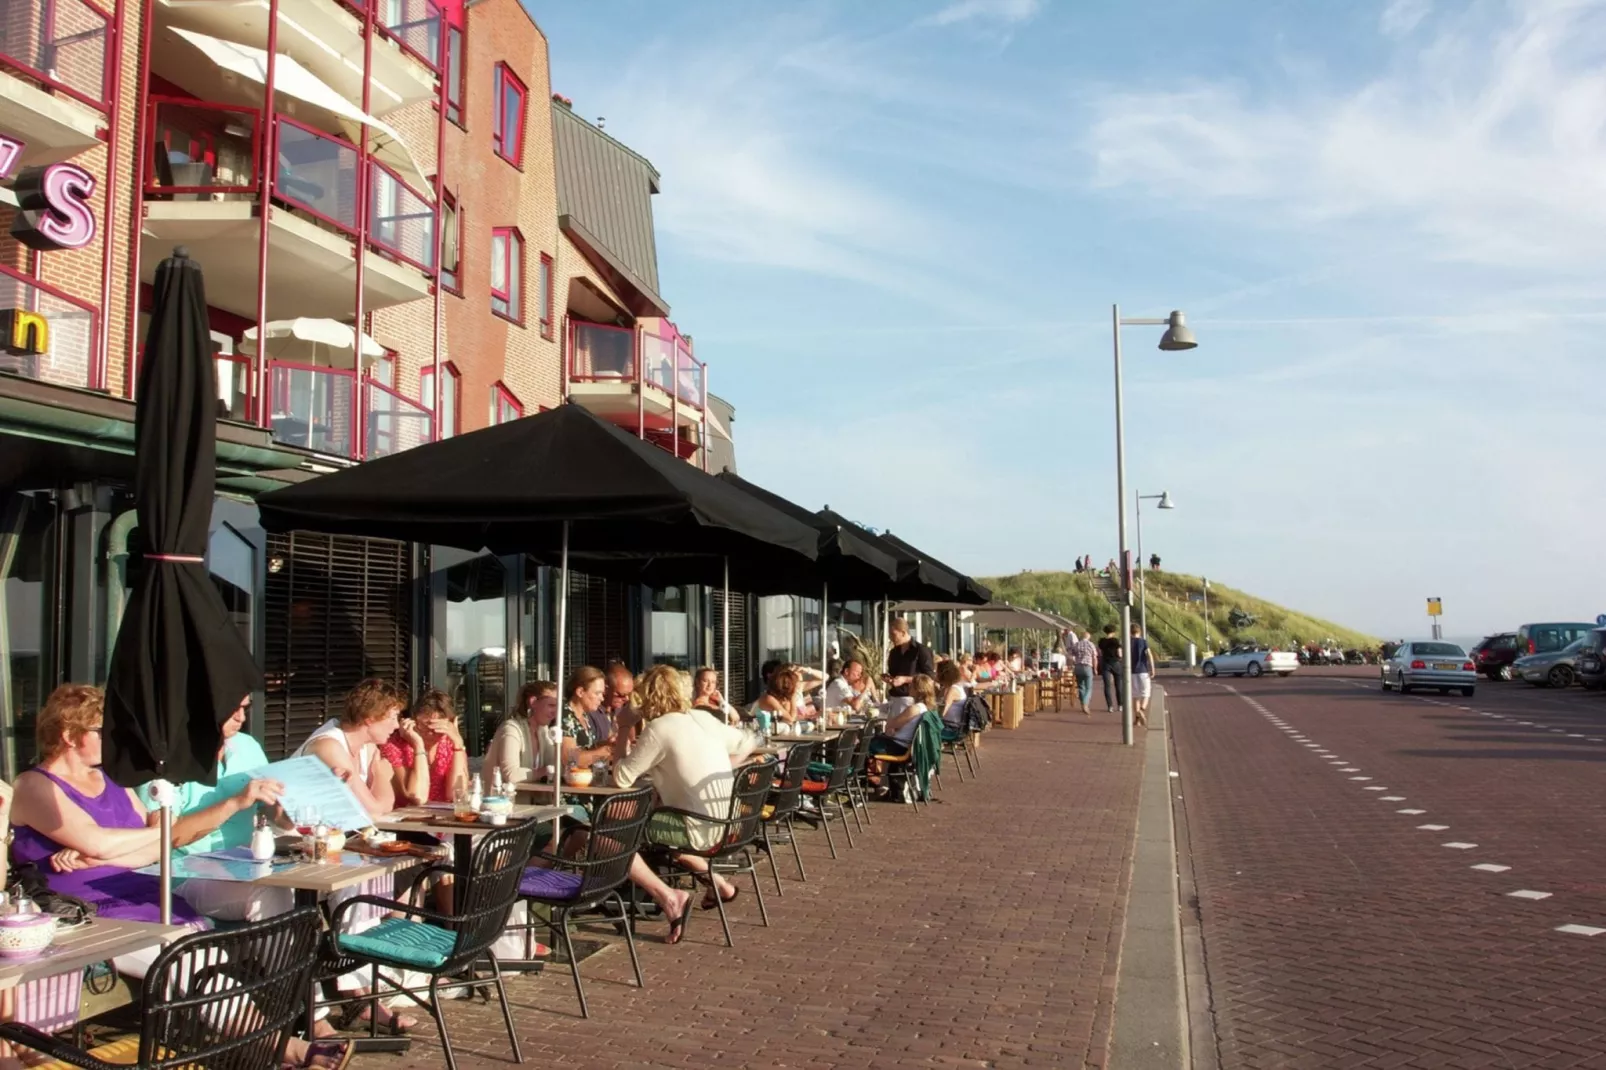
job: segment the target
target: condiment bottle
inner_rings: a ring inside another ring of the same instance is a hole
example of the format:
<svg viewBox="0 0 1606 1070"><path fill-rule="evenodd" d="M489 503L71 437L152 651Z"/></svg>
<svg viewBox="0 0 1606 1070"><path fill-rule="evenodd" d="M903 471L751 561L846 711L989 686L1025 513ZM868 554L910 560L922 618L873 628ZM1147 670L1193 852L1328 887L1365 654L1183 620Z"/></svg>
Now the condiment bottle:
<svg viewBox="0 0 1606 1070"><path fill-rule="evenodd" d="M252 857L258 861L268 861L273 857L275 850L275 839L266 815L259 813L256 818L250 845Z"/></svg>
<svg viewBox="0 0 1606 1070"><path fill-rule="evenodd" d="M475 813L479 813L483 806L483 789L480 774L475 774L471 779L470 800L470 806Z"/></svg>

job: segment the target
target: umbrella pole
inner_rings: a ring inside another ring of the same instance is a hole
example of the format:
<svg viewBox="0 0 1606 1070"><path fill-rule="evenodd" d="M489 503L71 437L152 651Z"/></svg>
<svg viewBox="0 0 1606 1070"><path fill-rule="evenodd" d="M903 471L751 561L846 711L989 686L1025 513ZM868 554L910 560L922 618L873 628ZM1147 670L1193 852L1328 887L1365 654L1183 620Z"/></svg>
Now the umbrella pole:
<svg viewBox="0 0 1606 1070"><path fill-rule="evenodd" d="M829 632L829 589L828 582L822 582L822 632L821 637L822 677L827 685L829 682L829 663L830 657ZM823 710L825 700L823 683L819 707Z"/></svg>
<svg viewBox="0 0 1606 1070"><path fill-rule="evenodd" d="M729 559L727 554L723 560L722 637L722 686L727 702L731 693L730 664L730 610Z"/></svg>
<svg viewBox="0 0 1606 1070"><path fill-rule="evenodd" d="M172 838L172 818L170 806L165 803L160 808L160 883L159 898L160 920L163 925L172 925L172 877L171 866L173 845Z"/></svg>
<svg viewBox="0 0 1606 1070"><path fill-rule="evenodd" d="M555 676L560 688L565 686L564 681L567 629L567 613L569 593L569 521L565 520L562 527L558 612L558 630L556 646L556 666ZM561 695L560 709L565 706L572 696Z"/></svg>

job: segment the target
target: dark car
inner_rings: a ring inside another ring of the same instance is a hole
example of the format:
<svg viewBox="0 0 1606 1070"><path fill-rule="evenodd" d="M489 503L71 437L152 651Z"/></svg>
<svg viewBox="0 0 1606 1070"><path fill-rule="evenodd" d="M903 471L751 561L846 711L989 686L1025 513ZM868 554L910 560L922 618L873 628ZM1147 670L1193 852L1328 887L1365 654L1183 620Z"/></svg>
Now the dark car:
<svg viewBox="0 0 1606 1070"><path fill-rule="evenodd" d="M1518 656L1541 654L1563 649L1598 627L1597 623L1563 622L1523 624L1517 631Z"/></svg>
<svg viewBox="0 0 1606 1070"><path fill-rule="evenodd" d="M1492 680L1511 680L1513 676L1511 665L1519 655L1518 636L1515 632L1490 635L1475 645L1469 653L1477 667L1477 671Z"/></svg>
<svg viewBox="0 0 1606 1070"><path fill-rule="evenodd" d="M1577 679L1586 689L1599 690L1606 686L1606 628L1597 628L1586 637L1586 642L1579 654L1574 666Z"/></svg>

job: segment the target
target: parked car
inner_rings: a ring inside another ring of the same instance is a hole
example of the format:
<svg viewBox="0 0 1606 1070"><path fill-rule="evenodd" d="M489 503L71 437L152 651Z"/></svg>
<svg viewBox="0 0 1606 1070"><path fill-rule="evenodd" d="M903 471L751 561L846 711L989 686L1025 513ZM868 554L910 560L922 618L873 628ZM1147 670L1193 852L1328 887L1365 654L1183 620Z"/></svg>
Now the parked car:
<svg viewBox="0 0 1606 1070"><path fill-rule="evenodd" d="M1435 688L1444 693L1457 690L1466 697L1474 696L1477 677L1476 667L1462 647L1456 644L1437 640L1404 642L1383 664L1380 671L1382 690L1389 691L1397 688L1404 695L1417 688Z"/></svg>
<svg viewBox="0 0 1606 1070"><path fill-rule="evenodd" d="M1479 672L1493 680L1511 680L1513 676L1512 665L1519 653L1517 632L1507 632L1488 636L1475 645L1469 653Z"/></svg>
<svg viewBox="0 0 1606 1070"><path fill-rule="evenodd" d="M1518 677L1535 686L1559 688L1568 688L1578 680L1576 665L1579 657L1589 643L1589 632L1564 648L1520 657L1513 663L1513 671Z"/></svg>
<svg viewBox="0 0 1606 1070"><path fill-rule="evenodd" d="M1299 667L1300 662L1297 654L1291 651L1275 651L1259 646L1241 646L1224 653L1211 656L1204 661L1202 668L1206 677L1214 677L1220 674L1257 677L1274 671L1278 676L1286 677Z"/></svg>
<svg viewBox="0 0 1606 1070"><path fill-rule="evenodd" d="M1586 689L1595 690L1606 688L1606 628L1596 628L1584 640L1585 645L1579 653L1574 667L1578 680Z"/></svg>
<svg viewBox="0 0 1606 1070"><path fill-rule="evenodd" d="M1600 626L1595 623L1565 622L1561 623L1535 623L1522 625L1517 631L1519 655L1531 655L1561 650Z"/></svg>

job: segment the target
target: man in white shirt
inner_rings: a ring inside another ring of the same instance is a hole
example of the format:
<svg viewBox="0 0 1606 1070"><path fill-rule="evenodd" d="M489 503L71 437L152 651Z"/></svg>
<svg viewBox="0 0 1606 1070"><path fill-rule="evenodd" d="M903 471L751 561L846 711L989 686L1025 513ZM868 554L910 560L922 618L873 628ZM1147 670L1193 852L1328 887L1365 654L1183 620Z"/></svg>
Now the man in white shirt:
<svg viewBox="0 0 1606 1070"><path fill-rule="evenodd" d="M862 710L869 697L868 681L864 665L856 660L850 660L843 667L841 673L834 677L827 686L824 703L826 708L850 707L856 713Z"/></svg>

